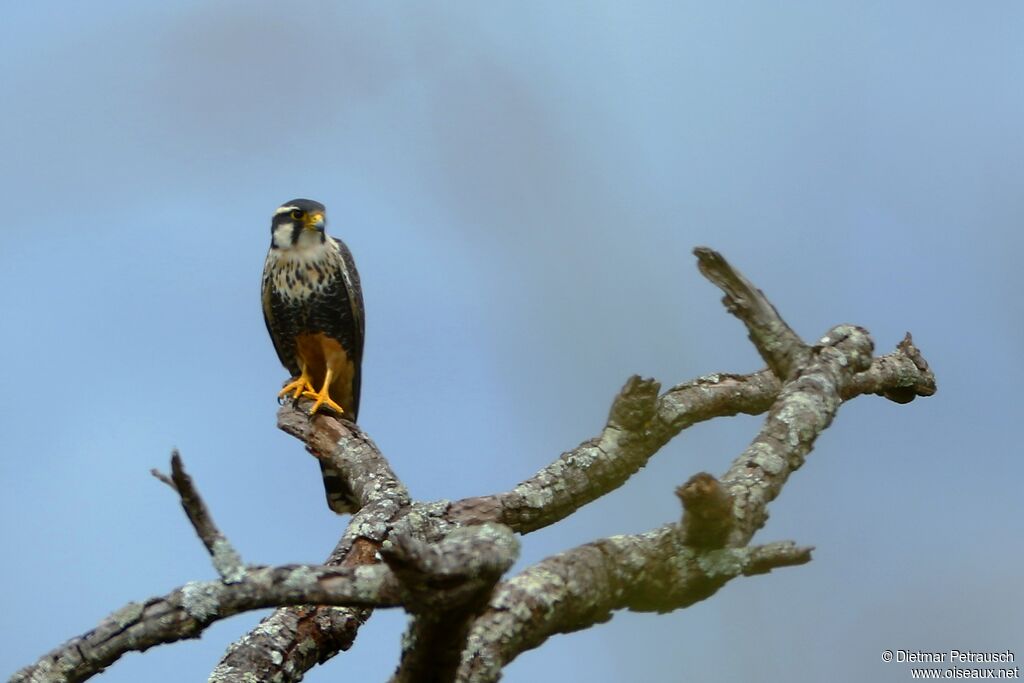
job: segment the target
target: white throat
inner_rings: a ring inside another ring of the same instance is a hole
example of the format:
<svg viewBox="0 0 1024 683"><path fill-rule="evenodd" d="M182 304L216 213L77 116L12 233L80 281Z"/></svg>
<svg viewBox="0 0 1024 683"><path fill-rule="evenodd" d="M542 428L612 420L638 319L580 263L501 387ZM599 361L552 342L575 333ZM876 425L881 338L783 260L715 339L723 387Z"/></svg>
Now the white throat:
<svg viewBox="0 0 1024 683"><path fill-rule="evenodd" d="M272 240L275 247L281 250L288 251L307 251L311 249L319 248L323 246L322 234L318 231L302 229L296 243L292 245L294 223L286 222L275 227L272 234Z"/></svg>
<svg viewBox="0 0 1024 683"><path fill-rule="evenodd" d="M272 241L275 248L282 249L286 249L291 247L291 237L294 223L282 223L275 227L272 234Z"/></svg>

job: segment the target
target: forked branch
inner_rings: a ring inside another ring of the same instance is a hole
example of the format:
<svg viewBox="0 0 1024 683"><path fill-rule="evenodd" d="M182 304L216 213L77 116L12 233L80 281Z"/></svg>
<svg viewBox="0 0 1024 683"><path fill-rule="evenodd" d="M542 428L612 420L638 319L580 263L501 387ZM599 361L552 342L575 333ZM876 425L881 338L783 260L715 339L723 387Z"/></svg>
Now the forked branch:
<svg viewBox="0 0 1024 683"><path fill-rule="evenodd" d="M171 476L153 473L177 491L191 523L211 555L222 580L188 584L168 594L125 607L15 675L14 681L78 681L94 675L126 652L197 635L210 623L245 610L277 605L278 610L233 645L212 674L210 681L299 681L306 670L348 648L375 607L402 606L413 616L394 681L496 681L504 664L553 636L609 620L615 610L672 611L709 597L731 579L810 561L810 550L788 542L748 546L767 519L767 508L796 469L803 465L819 434L830 424L842 402L863 394L879 394L899 403L935 393L935 377L908 334L893 353L872 359L873 343L864 328L838 325L813 345L801 341L762 292L711 249L694 250L702 273L725 292L724 305L742 321L769 369L746 375L714 373L663 391L654 379L630 378L614 401L602 431L508 491L456 501L415 502L374 443L354 424L321 414L310 420L300 406L285 405L278 413L279 428L296 437L341 481L352 517L343 535L323 565L247 568L218 529L175 452ZM768 413L759 434L719 479L701 472L677 490L685 510L681 520L641 534L601 539L551 557L502 582L519 549L515 537L557 522L621 485L683 429L714 417Z"/></svg>

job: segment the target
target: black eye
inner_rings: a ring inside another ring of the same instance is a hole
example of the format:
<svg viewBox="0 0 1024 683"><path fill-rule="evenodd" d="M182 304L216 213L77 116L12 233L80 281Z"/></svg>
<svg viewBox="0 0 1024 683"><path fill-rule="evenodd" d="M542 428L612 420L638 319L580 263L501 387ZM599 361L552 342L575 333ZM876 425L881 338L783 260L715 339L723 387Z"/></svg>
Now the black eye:
<svg viewBox="0 0 1024 683"><path fill-rule="evenodd" d="M302 218L304 212L301 210L295 209L290 212L290 215L292 219L298 220Z"/></svg>

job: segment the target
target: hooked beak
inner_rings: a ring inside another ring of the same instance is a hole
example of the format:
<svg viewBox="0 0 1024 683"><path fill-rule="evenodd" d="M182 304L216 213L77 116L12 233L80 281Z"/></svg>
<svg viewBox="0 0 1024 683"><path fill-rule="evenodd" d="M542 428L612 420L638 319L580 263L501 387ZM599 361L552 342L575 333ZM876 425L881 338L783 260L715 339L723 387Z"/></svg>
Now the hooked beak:
<svg viewBox="0 0 1024 683"><path fill-rule="evenodd" d="M319 213L312 213L307 215L304 220L304 226L306 229L321 232L324 230L325 224L325 218L323 214L318 212Z"/></svg>

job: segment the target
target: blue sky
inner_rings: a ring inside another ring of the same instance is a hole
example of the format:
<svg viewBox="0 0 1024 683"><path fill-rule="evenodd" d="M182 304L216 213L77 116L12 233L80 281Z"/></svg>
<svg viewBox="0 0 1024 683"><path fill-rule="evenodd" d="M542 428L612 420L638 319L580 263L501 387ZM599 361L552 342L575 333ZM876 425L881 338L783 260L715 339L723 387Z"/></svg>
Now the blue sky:
<svg viewBox="0 0 1024 683"><path fill-rule="evenodd" d="M316 463L274 426L275 392L285 377L263 327L257 291L273 208L293 196L313 197L328 205L330 231L350 244L363 278L368 325L361 421L418 498L455 498L504 490L600 429L612 397L631 373L655 376L667 386L712 371L752 371L762 366L746 335L694 268L691 248L702 243L722 251L767 293L795 329L810 339L842 321L864 325L886 352L910 329L938 375L940 394L902 407L869 396L849 403L783 493L758 541L788 539L818 547L812 564L732 583L710 601L668 616L622 614L589 632L557 637L513 663L503 680L903 681L907 665L880 663L882 649L1015 649L1022 655L1023 459L1017 435L1024 340L1021 269L1024 165L1024 7L1013 2L713 3L447 3L428 8L327 2L40 3L6 6L0 82L8 96L0 114L0 199L5 210L0 265L0 379L2 579L0 671L11 672L121 606L215 574L172 494L147 474L179 447L216 519L247 561L261 564L321 561L345 524L326 509ZM558 526L524 538L523 564L598 537L651 529L679 516L673 488L699 470L721 473L757 432L759 418L737 417L693 428L671 444L626 486ZM104 674L103 681L200 680L259 614L221 622L198 640L128 656ZM311 683L352 675L384 680L396 662L404 615L378 612L349 652L308 673Z"/></svg>

